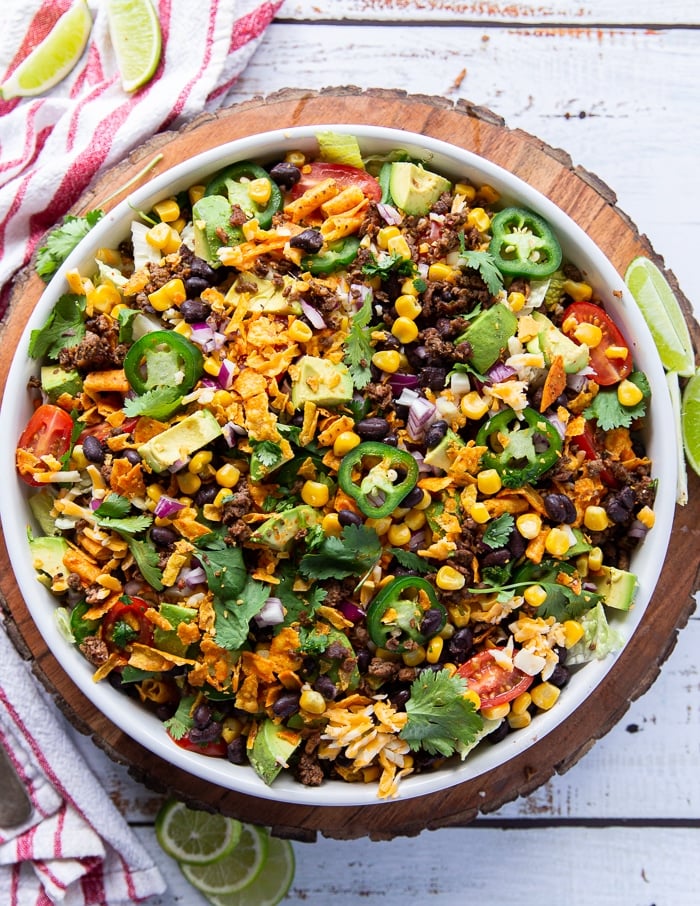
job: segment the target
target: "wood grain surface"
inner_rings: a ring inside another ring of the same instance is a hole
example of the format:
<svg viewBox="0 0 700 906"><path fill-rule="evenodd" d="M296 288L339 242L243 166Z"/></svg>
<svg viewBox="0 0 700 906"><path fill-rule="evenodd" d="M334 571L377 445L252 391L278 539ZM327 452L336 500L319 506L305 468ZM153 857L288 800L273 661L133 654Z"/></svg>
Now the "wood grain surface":
<svg viewBox="0 0 700 906"><path fill-rule="evenodd" d="M276 832L300 840L312 840L318 832L337 839L364 837L379 839L418 834L422 829L461 825L543 785L554 773L567 770L626 713L630 703L650 687L693 609L692 593L698 588L697 530L690 507L677 509L670 554L653 599L639 629L601 685L570 719L518 758L488 774L440 794L361 809L302 807L260 800L216 788L164 764L103 717L78 691L45 647L28 614L11 575L0 576L0 587L14 622L14 638L72 722L77 722L115 759L128 764L133 774L149 786L199 805L272 827ZM99 205L158 153L164 156L153 174L188 156L228 140L282 126L344 122L371 123L404 128L456 143L516 173L557 203L592 236L621 274L634 256L644 254L664 264L627 216L616 207L614 193L593 175L573 165L569 157L523 131L510 129L489 110L441 98L348 87L320 91L288 91L250 100L216 114L201 117L178 133L156 136L100 180L75 208L76 213ZM44 285L28 272L15 290L10 316L0 335L4 348L15 348L27 316ZM690 325L697 349L700 332L690 306L670 274ZM690 475L690 496L698 494L700 480ZM9 363L5 357L0 366L0 382L4 385Z"/></svg>

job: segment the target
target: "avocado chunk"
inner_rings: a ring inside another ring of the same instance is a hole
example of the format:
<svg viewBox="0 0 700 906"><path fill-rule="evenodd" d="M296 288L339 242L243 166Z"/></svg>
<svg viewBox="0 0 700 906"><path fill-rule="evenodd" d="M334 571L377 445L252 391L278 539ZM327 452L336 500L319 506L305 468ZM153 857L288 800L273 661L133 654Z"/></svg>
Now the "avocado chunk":
<svg viewBox="0 0 700 906"><path fill-rule="evenodd" d="M595 584L597 593L603 595L603 603L607 606L617 610L628 611L632 605L637 585L637 576L629 572L613 567L603 566L598 572L590 574L586 577L587 581L591 581Z"/></svg>
<svg viewBox="0 0 700 906"><path fill-rule="evenodd" d="M343 692L355 690L359 686L361 678L357 664L357 657L348 637L344 632L331 627L327 635L328 643L324 652L319 655L319 661L322 668L321 672L325 675Z"/></svg>
<svg viewBox="0 0 700 906"><path fill-rule="evenodd" d="M306 504L302 504L274 515L259 526L249 539L251 543L264 546L274 551L285 551L289 549L296 538L302 533L320 523L322 519L322 513L317 509Z"/></svg>
<svg viewBox="0 0 700 906"><path fill-rule="evenodd" d="M259 726L249 756L250 763L256 772L267 785L271 784L283 768L287 768L289 759L297 749L301 741L301 734L289 729L268 719L264 719Z"/></svg>
<svg viewBox="0 0 700 906"><path fill-rule="evenodd" d="M568 337L554 325L552 321L540 312L533 312L532 318L541 325L541 329L536 338L528 342L527 347L529 352L543 352L546 364L550 365L556 356L561 356L565 373L576 373L588 365L589 355L589 347L585 344L578 344Z"/></svg>
<svg viewBox="0 0 700 906"><path fill-rule="evenodd" d="M297 315L301 313L301 306L299 302L292 301L288 296L289 290L293 288L296 282L290 275L283 275L281 287L272 281L248 272L240 274L241 285L246 288L240 291L238 279L226 294L225 301L236 306L244 295L249 296L247 307L249 311L288 315L293 314Z"/></svg>
<svg viewBox="0 0 700 906"><path fill-rule="evenodd" d="M459 338L457 342L468 341L472 349L469 359L475 370L481 374L485 374L492 365L496 362L507 347L508 340L517 333L517 318L510 309L501 303L497 303L490 308L480 313Z"/></svg>
<svg viewBox="0 0 700 906"><path fill-rule="evenodd" d="M449 428L445 435L437 445L427 452L424 458L426 464L447 471L453 463L454 455L450 455L450 451L455 451L464 445L464 441L454 432Z"/></svg>
<svg viewBox="0 0 700 906"><path fill-rule="evenodd" d="M165 471L179 461L185 461L194 453L221 435L222 430L215 417L207 410L197 410L176 424L148 440L137 448L138 453L153 471L159 472Z"/></svg>
<svg viewBox="0 0 700 906"><path fill-rule="evenodd" d="M425 169L410 161L394 161L391 166L389 182L390 193L395 205L409 215L421 216L428 213L432 207L442 194L451 190L451 184L446 178Z"/></svg>
<svg viewBox="0 0 700 906"><path fill-rule="evenodd" d="M68 571L63 562L63 558L68 549L68 542L61 536L41 536L36 538L31 538L29 543L33 566L38 574L39 581L48 587L53 587L60 583L64 583L68 577Z"/></svg>
<svg viewBox="0 0 700 906"><path fill-rule="evenodd" d="M184 657L189 646L182 641L178 635L177 628L181 623L188 623L197 617L197 610L170 603L162 603L159 607L159 612L172 626L172 630L166 630L156 626L153 633L155 647L159 649L178 656Z"/></svg>
<svg viewBox="0 0 700 906"><path fill-rule="evenodd" d="M40 377L42 390L46 393L50 401L54 402L63 394L67 394L73 397L80 393L83 387L83 381L77 370L73 369L67 370L57 365L46 365L41 368Z"/></svg>
<svg viewBox="0 0 700 906"><path fill-rule="evenodd" d="M353 397L353 381L348 369L343 363L334 363L321 358L305 355L297 362L298 376L292 383L291 400L295 409L302 408L305 402L312 402L321 407L336 407L348 403Z"/></svg>
<svg viewBox="0 0 700 906"><path fill-rule="evenodd" d="M221 263L216 252L222 247L239 244L244 239L240 227L234 227L230 221L232 210L230 202L223 195L211 195L203 197L193 205L194 249L195 255L206 261L213 267L218 267Z"/></svg>
<svg viewBox="0 0 700 906"><path fill-rule="evenodd" d="M56 527L55 522L55 518L52 514L55 497L54 493L48 489L43 489L37 493L31 496L28 501L32 514L44 535L56 536L60 535L60 531Z"/></svg>

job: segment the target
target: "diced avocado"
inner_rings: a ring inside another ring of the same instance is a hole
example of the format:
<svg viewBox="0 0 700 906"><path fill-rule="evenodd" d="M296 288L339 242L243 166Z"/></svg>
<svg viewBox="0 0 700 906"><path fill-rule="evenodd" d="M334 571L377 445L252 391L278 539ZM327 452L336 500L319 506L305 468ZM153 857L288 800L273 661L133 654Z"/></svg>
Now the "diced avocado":
<svg viewBox="0 0 700 906"><path fill-rule="evenodd" d="M447 471L450 467L454 458L454 453L450 456L450 450L455 451L464 445L464 441L454 432L449 428L442 440L433 448L427 452L424 458L426 464Z"/></svg>
<svg viewBox="0 0 700 906"><path fill-rule="evenodd" d="M619 610L628 611L632 605L637 585L637 576L629 572L613 567L603 566L598 572L589 574L585 579L595 584L597 593L603 595L603 601L606 606Z"/></svg>
<svg viewBox="0 0 700 906"><path fill-rule="evenodd" d="M47 489L43 489L36 494L33 494L29 499L29 505L33 515L44 535L58 536L61 532L56 528L55 521L55 517L51 515L55 498L54 493Z"/></svg>
<svg viewBox="0 0 700 906"><path fill-rule="evenodd" d="M243 273L226 294L225 301L235 307L243 295L250 295L247 304L248 311L281 314L300 314L301 306L299 302L291 301L288 294L296 281L288 275L283 275L281 287L272 281L250 273ZM246 287L243 292L238 289L239 285ZM258 288L254 291L246 289L253 286Z"/></svg>
<svg viewBox="0 0 700 906"><path fill-rule="evenodd" d="M274 515L259 526L249 539L251 543L265 546L274 551L285 551L290 547L299 534L319 524L322 518L322 513L316 508L303 504Z"/></svg>
<svg viewBox="0 0 700 906"><path fill-rule="evenodd" d="M258 728L249 757L250 763L256 772L267 785L271 784L283 768L287 768L289 759L298 747L301 741L301 734L289 729L268 719L264 719Z"/></svg>
<svg viewBox="0 0 700 906"><path fill-rule="evenodd" d="M451 184L446 178L425 169L410 161L396 161L392 163L389 183L390 193L395 205L409 215L421 216L427 213L443 193L451 190Z"/></svg>
<svg viewBox="0 0 700 906"><path fill-rule="evenodd" d="M159 607L159 612L172 626L171 631L156 626L153 633L155 646L161 650L183 657L189 646L182 641L177 633L177 627L182 623L188 623L197 617L197 610L170 603L162 603Z"/></svg>
<svg viewBox="0 0 700 906"><path fill-rule="evenodd" d="M480 313L459 338L458 342L468 341L472 349L469 359L475 370L481 374L485 374L488 370L499 358L503 350L507 348L508 340L516 334L518 325L517 318L510 309L501 303L497 303L490 308Z"/></svg>
<svg viewBox="0 0 700 906"><path fill-rule="evenodd" d="M215 417L207 410L197 410L176 424L150 439L138 447L138 453L154 472L162 472L181 460L185 461L194 453L221 435L222 430Z"/></svg>
<svg viewBox="0 0 700 906"><path fill-rule="evenodd" d="M63 562L64 555L68 550L68 542L61 536L41 536L36 538L31 538L29 544L32 557L33 567L37 571L39 580L48 587L52 587L58 581L65 581L68 577L68 571Z"/></svg>
<svg viewBox="0 0 700 906"><path fill-rule="evenodd" d="M589 350L587 345L577 343L568 337L554 325L552 321L540 312L533 312L532 318L541 324L541 329L537 337L527 343L527 347L529 352L542 352L548 366L556 356L562 356L565 373L576 373L588 364L589 356Z"/></svg>
<svg viewBox="0 0 700 906"><path fill-rule="evenodd" d="M357 658L353 647L345 633L332 627L327 634L328 644L325 651L319 657L320 663L324 666L326 674L341 691L354 691L358 686L361 678L357 664ZM339 656L332 657L328 655L328 650L332 651L346 652Z"/></svg>
<svg viewBox="0 0 700 906"><path fill-rule="evenodd" d="M302 407L305 402L312 402L321 407L335 407L348 403L353 397L353 381L348 369L343 363L334 363L321 358L305 355L298 362L299 376L292 382L291 400L295 409Z"/></svg>
<svg viewBox="0 0 700 906"><path fill-rule="evenodd" d="M590 543L585 540L583 533L579 528L573 528L572 531L576 541L567 551L567 558L576 557L591 550L592 546Z"/></svg>
<svg viewBox="0 0 700 906"><path fill-rule="evenodd" d="M209 263L212 267L218 267L221 263L217 254L218 250L223 246L239 244L242 240L242 232L239 227L233 226L230 221L232 210L230 202L223 195L211 195L203 197L193 205L194 249L196 255Z"/></svg>
<svg viewBox="0 0 700 906"><path fill-rule="evenodd" d="M76 369L66 370L57 365L46 365L41 368L40 377L42 389L53 403L64 393L74 397L82 391L83 381Z"/></svg>

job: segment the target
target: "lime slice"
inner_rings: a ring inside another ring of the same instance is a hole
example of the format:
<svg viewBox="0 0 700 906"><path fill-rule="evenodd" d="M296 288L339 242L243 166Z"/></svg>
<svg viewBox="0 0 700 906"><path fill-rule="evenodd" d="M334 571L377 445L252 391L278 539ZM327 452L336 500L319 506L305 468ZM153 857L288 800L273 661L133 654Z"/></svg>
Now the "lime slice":
<svg viewBox="0 0 700 906"><path fill-rule="evenodd" d="M80 58L87 43L92 27L92 19L86 0L76 0L57 20L54 26L46 36L31 52L0 87L0 96L4 98L35 96L47 91L68 75Z"/></svg>
<svg viewBox="0 0 700 906"><path fill-rule="evenodd" d="M263 869L253 881L236 893L212 895L207 896L213 906L275 906L283 900L289 890L294 876L295 862L293 849L289 841L270 836L269 842L268 857Z"/></svg>
<svg viewBox="0 0 700 906"><path fill-rule="evenodd" d="M687 462L696 473L700 476L700 371L697 371L689 380L683 392L681 410L681 424L683 443Z"/></svg>
<svg viewBox="0 0 700 906"><path fill-rule="evenodd" d="M212 863L195 865L181 862L180 867L184 875L191 884L210 898L213 894L234 894L254 881L266 863L270 838L266 830L252 824L243 824L238 842L234 848Z"/></svg>
<svg viewBox="0 0 700 906"><path fill-rule="evenodd" d="M108 0L107 8L110 36L114 49L124 91L133 92L150 80L154 73L160 60L162 47L161 30L156 11L151 0Z"/></svg>
<svg viewBox="0 0 700 906"><path fill-rule="evenodd" d="M241 823L234 819L189 808L179 801L169 800L161 809L156 818L155 827L157 839L164 851L180 862L186 862L199 865L205 865L226 856L237 844L241 836Z"/></svg>
<svg viewBox="0 0 700 906"><path fill-rule="evenodd" d="M670 397L676 437L677 473L676 501L678 505L685 506L688 501L688 492L686 464L683 447L681 421L681 394L678 376L675 372L668 372L666 378Z"/></svg>
<svg viewBox="0 0 700 906"><path fill-rule="evenodd" d="M694 356L688 328L677 299L663 274L651 260L639 256L630 263L625 275L625 282L645 318L657 348L661 361L667 371L674 371L681 376L691 376L695 370Z"/></svg>

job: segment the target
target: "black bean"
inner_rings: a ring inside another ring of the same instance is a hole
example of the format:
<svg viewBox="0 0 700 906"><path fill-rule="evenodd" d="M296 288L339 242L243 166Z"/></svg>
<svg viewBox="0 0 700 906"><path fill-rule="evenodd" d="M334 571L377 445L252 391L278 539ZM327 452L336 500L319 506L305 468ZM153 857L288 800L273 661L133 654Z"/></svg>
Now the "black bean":
<svg viewBox="0 0 700 906"><path fill-rule="evenodd" d="M84 457L89 461L95 463L100 463L104 462L106 451L105 447L102 442L92 435L86 435L82 443Z"/></svg>
<svg viewBox="0 0 700 906"><path fill-rule="evenodd" d="M173 717L177 709L177 705L174 703L164 703L158 705L155 710L156 715L160 721L165 721Z"/></svg>
<svg viewBox="0 0 700 906"><path fill-rule="evenodd" d="M243 736L238 736L227 745L226 756L229 762L236 765L243 765L247 763L246 748L246 738Z"/></svg>
<svg viewBox="0 0 700 906"><path fill-rule="evenodd" d="M442 441L446 434L448 429L448 425L446 421L441 419L432 423L425 433L425 443L428 448L432 448L436 446Z"/></svg>
<svg viewBox="0 0 700 906"><path fill-rule="evenodd" d="M359 526L363 524L363 520L361 516L350 510L345 509L338 512L338 520L341 526L348 526L350 525Z"/></svg>
<svg viewBox="0 0 700 906"><path fill-rule="evenodd" d="M443 620L443 616L442 612L435 608L431 608L426 611L420 624L420 631L422 635L429 637L435 634L441 627Z"/></svg>
<svg viewBox="0 0 700 906"><path fill-rule="evenodd" d="M390 427L388 422L385 418L379 417L364 418L355 424L355 432L364 440L381 440L389 433Z"/></svg>
<svg viewBox="0 0 700 906"><path fill-rule="evenodd" d="M123 451L123 457L132 465L138 465L141 461L141 457L137 450L133 449L127 449Z"/></svg>
<svg viewBox="0 0 700 906"><path fill-rule="evenodd" d="M511 553L513 559L519 559L524 553L526 549L526 541L517 529L514 529L511 533L508 544L508 547Z"/></svg>
<svg viewBox="0 0 700 906"><path fill-rule="evenodd" d="M506 548L488 552L481 560L482 566L487 567L504 565L510 561L512 557L511 551Z"/></svg>
<svg viewBox="0 0 700 906"><path fill-rule="evenodd" d="M420 386L437 391L443 390L445 386L447 374L447 369L436 366L426 366L420 371L419 378Z"/></svg>
<svg viewBox="0 0 700 906"><path fill-rule="evenodd" d="M331 679L327 674L320 674L313 685L314 690L320 693L326 700L331 701L337 697L338 689Z"/></svg>
<svg viewBox="0 0 700 906"><path fill-rule="evenodd" d="M269 174L273 181L285 189L290 189L300 181L301 177L301 171L296 165L286 162L281 162L274 165L269 172Z"/></svg>
<svg viewBox="0 0 700 906"><path fill-rule="evenodd" d="M554 493L546 495L543 500L545 509L549 518L555 522L569 524L575 522L577 515L575 505L567 495Z"/></svg>
<svg viewBox="0 0 700 906"><path fill-rule="evenodd" d="M622 524L626 522L630 516L630 510L625 507L619 497L612 497L604 503L604 508L608 516L613 523Z"/></svg>
<svg viewBox="0 0 700 906"><path fill-rule="evenodd" d="M187 299L193 300L200 296L205 291L212 286L203 276L193 275L184 279L184 283Z"/></svg>
<svg viewBox="0 0 700 906"><path fill-rule="evenodd" d="M554 686L561 688L567 684L570 678L570 672L566 667L561 664L557 664L554 669L548 680Z"/></svg>
<svg viewBox="0 0 700 906"><path fill-rule="evenodd" d="M465 660L473 646L473 632L467 627L462 627L456 631L448 643L448 649L450 656L459 662Z"/></svg>
<svg viewBox="0 0 700 906"><path fill-rule="evenodd" d="M204 744L218 740L220 736L222 728L222 724L217 721L211 721L206 727L202 728L192 727L189 732L189 737L190 741L196 744Z"/></svg>
<svg viewBox="0 0 700 906"><path fill-rule="evenodd" d="M404 710L406 704L410 697L410 691L407 689L402 689L391 695L390 698L392 704L396 710Z"/></svg>
<svg viewBox="0 0 700 906"><path fill-rule="evenodd" d="M299 693L291 691L285 691L278 696L273 705L272 709L275 715L282 718L288 718L299 711L299 701L300 697Z"/></svg>
<svg viewBox="0 0 700 906"><path fill-rule="evenodd" d="M398 444L398 439L396 434L391 433L382 438L382 442L390 446L396 447Z"/></svg>
<svg viewBox="0 0 700 906"><path fill-rule="evenodd" d="M206 484L203 484L196 493L194 499L195 506L202 507L213 502L217 495L221 489L216 483L210 483Z"/></svg>
<svg viewBox="0 0 700 906"><path fill-rule="evenodd" d="M190 275L201 277L208 281L209 286L214 285L218 277L217 271L206 261L204 259L194 256L190 262Z"/></svg>
<svg viewBox="0 0 700 906"><path fill-rule="evenodd" d="M211 312L211 308L199 299L186 299L180 306L180 312L184 320L188 323L192 323L205 321Z"/></svg>
<svg viewBox="0 0 700 906"><path fill-rule="evenodd" d="M210 708L205 704L200 704L195 710L192 717L195 728L202 729L208 725L212 718L212 713Z"/></svg>
<svg viewBox="0 0 700 906"><path fill-rule="evenodd" d="M407 507L412 508L423 500L423 490L416 485L400 502L400 506L403 508Z"/></svg>
<svg viewBox="0 0 700 906"><path fill-rule="evenodd" d="M319 231L314 229L305 229L300 233L292 237L288 243L291 247L300 249L305 252L312 254L319 252L323 245L324 241L323 237Z"/></svg>
<svg viewBox="0 0 700 906"><path fill-rule="evenodd" d="M366 673L373 656L370 650L366 648L362 648L356 651L357 663L357 667L360 673Z"/></svg>
<svg viewBox="0 0 700 906"><path fill-rule="evenodd" d="M510 726L507 720L503 720L499 726L494 730L486 735L486 740L491 744L495 744L502 741L507 736L510 731Z"/></svg>
<svg viewBox="0 0 700 906"><path fill-rule="evenodd" d="M178 539L178 534L171 528L167 526L152 526L150 533L151 539L157 547L167 547L175 543Z"/></svg>
<svg viewBox="0 0 700 906"><path fill-rule="evenodd" d="M618 497L623 506L630 511L634 508L636 501L636 496L633 488L626 486L619 491Z"/></svg>

